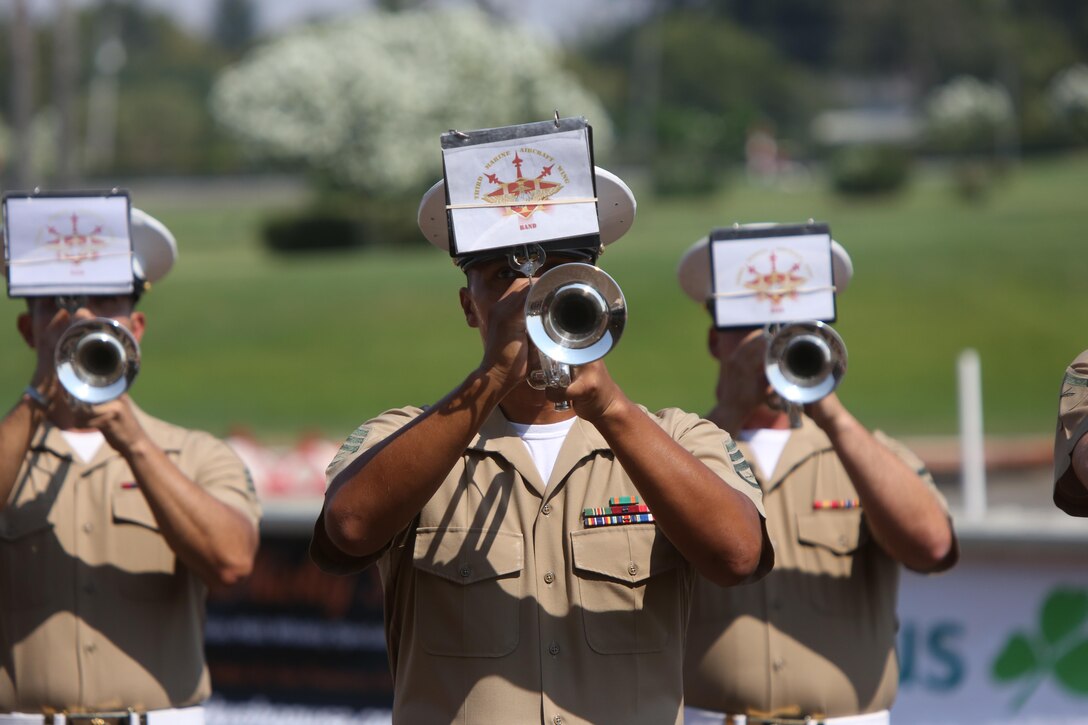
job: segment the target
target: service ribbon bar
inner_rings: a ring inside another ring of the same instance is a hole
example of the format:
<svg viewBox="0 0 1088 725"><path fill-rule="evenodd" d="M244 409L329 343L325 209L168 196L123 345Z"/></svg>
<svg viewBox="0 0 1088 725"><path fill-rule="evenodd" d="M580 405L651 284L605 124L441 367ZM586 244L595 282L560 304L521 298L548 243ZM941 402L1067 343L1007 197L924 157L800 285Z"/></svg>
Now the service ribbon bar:
<svg viewBox="0 0 1088 725"><path fill-rule="evenodd" d="M624 505L615 505L607 507L602 507L584 508L583 517L646 513L650 513L649 507L644 504L626 504Z"/></svg>
<svg viewBox="0 0 1088 725"><path fill-rule="evenodd" d="M814 500L812 506L813 510L836 509L845 509L860 508L860 501L857 499L833 499L831 500Z"/></svg>
<svg viewBox="0 0 1088 725"><path fill-rule="evenodd" d="M601 516L590 516L583 519L584 526L588 528L604 526L608 526L641 523L650 523L654 521L654 516L650 513L644 513L640 514L621 515Z"/></svg>

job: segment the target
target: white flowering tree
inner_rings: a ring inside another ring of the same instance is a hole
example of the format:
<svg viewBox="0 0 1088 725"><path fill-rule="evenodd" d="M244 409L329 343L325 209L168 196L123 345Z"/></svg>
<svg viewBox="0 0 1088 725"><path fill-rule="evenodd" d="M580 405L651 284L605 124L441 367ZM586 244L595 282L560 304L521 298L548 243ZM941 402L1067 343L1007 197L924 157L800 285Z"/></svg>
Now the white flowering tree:
<svg viewBox="0 0 1088 725"><path fill-rule="evenodd" d="M938 145L950 151L965 152L993 152L997 134L1013 122L1013 104L1007 91L1001 85L988 83L972 76L959 76L933 90L927 99L926 108L928 127L931 135Z"/></svg>
<svg viewBox="0 0 1088 725"><path fill-rule="evenodd" d="M597 150L608 143L612 133L602 104L563 69L558 52L528 29L503 24L470 7L369 14L354 19L309 28L263 45L221 75L210 94L213 116L256 150L272 158L305 161L344 185L382 196L414 194L441 176L439 135L451 128L471 129L550 119L556 109L564 116L585 116L592 122Z"/></svg>
<svg viewBox="0 0 1088 725"><path fill-rule="evenodd" d="M963 198L975 201L982 199L992 185L995 175L1002 170L996 159L999 136L1014 124L1014 107L1010 96L1002 86L985 82L971 76L960 76L933 90L927 99L926 110L929 134L936 148L956 154L958 158L952 169L955 188Z"/></svg>
<svg viewBox="0 0 1088 725"><path fill-rule="evenodd" d="M1057 74L1051 82L1048 89L1048 96L1052 107L1058 116L1082 139L1088 139L1088 65L1079 63L1065 69Z"/></svg>

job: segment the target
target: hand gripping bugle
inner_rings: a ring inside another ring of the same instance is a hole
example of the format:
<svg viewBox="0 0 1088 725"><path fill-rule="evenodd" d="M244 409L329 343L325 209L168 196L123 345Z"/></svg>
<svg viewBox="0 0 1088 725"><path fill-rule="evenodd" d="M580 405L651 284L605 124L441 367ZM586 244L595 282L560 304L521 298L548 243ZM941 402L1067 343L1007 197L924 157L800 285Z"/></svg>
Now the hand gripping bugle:
<svg viewBox="0 0 1088 725"><path fill-rule="evenodd" d="M533 283L527 298L525 310L527 334L539 353L541 368L530 371L528 383L536 389L567 387L571 381L571 366L583 365L601 358L614 347L622 333L626 320L626 304L621 290L613 278L602 270L592 265L572 262L559 265L549 270ZM555 403L556 410L567 410L571 406L567 400Z"/></svg>

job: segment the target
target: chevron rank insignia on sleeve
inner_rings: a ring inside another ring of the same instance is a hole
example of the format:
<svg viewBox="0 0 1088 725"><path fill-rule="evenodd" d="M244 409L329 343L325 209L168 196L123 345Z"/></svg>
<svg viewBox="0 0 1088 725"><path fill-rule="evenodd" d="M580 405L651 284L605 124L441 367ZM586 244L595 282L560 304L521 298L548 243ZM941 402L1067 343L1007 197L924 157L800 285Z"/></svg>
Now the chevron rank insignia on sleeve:
<svg viewBox="0 0 1088 725"><path fill-rule="evenodd" d="M730 436L725 445L726 451L735 472L750 485L756 488L761 488L750 465L734 440Z"/></svg>

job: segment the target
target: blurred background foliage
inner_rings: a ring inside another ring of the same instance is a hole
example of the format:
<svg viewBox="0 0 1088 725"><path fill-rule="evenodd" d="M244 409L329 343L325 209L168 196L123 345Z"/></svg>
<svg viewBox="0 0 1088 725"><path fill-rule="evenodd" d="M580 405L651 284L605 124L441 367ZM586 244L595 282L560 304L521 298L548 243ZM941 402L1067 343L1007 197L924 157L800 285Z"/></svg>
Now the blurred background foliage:
<svg viewBox="0 0 1088 725"><path fill-rule="evenodd" d="M313 81L334 75L365 76L368 52L373 62L397 62L398 76L386 79L402 95L444 86L448 95L465 90L461 108L407 98L403 103L418 119L440 114L450 125L479 126L462 107L503 108L511 115L535 116L558 91L543 82L567 89L583 86L600 100L586 100L602 132L615 127L615 148L604 157L614 165L644 165L669 177L690 163L692 176L713 177L744 161L745 143L753 124L768 124L793 159L819 160L827 142L814 132L819 113L830 110L895 111L922 121L930 93L953 80L967 78L1005 94L1012 108L1006 134L991 145L1017 155L1065 148L1086 141L1067 117L1077 105L1055 106L1053 83L1088 57L1088 6L1078 0L921 0L915 2L827 0L665 0L631 5L642 9L551 43L547 34L516 25L517 4L502 2L416 2L389 0L353 19L293 28L277 37L257 37L260 3L250 0L217 0L211 29L200 35L134 0L106 0L77 6L57 2L73 20L19 23L16 10L0 14L0 33L13 41L0 57L0 96L4 101L6 187L16 183L12 129L18 130L16 36L25 36L30 123L38 123L67 103L76 144L75 175L206 174L283 170L311 173L313 164L304 154L244 147L260 130L241 128L235 115L216 114L228 124L217 124L207 105L217 81L271 61L304 38L326 40L326 66L300 59L294 72ZM93 163L82 164L95 88L106 76L116 80L117 125L108 159L91 152ZM330 117L349 112L361 137L385 120L364 115L370 79L357 79L354 86L343 86L338 106L329 101L322 110ZM36 180L50 181L62 170L45 154L32 169ZM470 85L520 80L520 97L510 102L507 88L483 89ZM531 69L503 67L512 47L539 67ZM361 39L353 57L336 46L344 29ZM923 154L947 151L916 135L911 151ZM62 66L71 68L71 100L60 99ZM477 38L475 56L457 45ZM394 28L405 28L395 37L380 37Z"/></svg>
<svg viewBox="0 0 1088 725"><path fill-rule="evenodd" d="M128 187L138 205L164 218L182 242L179 268L146 303L156 323L137 397L158 414L219 432L241 423L272 437L311 427L338 436L383 407L438 399L477 361L478 349L455 304L458 272L424 243L414 224L420 192L441 175L438 136L445 131L541 120L552 114L587 115L595 128L597 160L629 181L639 198L639 218L628 239L602 260L632 301L631 331L608 364L645 404L707 408L713 371L703 349L706 321L680 294L670 273L683 249L714 226L748 221L825 219L854 256L859 278L839 305L852 363L842 394L868 423L907 433L948 433L955 429L953 358L966 345L982 352L990 430L1049 434L1061 368L1081 349L1088 315L1078 303L1088 268L1079 251L1088 178L1088 5L1081 0L642 0L597 22L569 23L555 36L520 21L525 8L511 0L450 1L390 0L361 5L356 17L302 24L262 35L260 1L216 0L210 26L199 32L135 0L55 4L49 18L20 15L25 0L11 0L0 11L0 174L5 189ZM13 401L31 363L12 332L0 362L0 387ZM4 300L0 306L13 318L20 302Z"/></svg>

